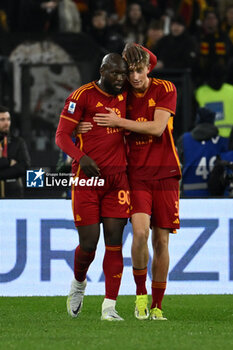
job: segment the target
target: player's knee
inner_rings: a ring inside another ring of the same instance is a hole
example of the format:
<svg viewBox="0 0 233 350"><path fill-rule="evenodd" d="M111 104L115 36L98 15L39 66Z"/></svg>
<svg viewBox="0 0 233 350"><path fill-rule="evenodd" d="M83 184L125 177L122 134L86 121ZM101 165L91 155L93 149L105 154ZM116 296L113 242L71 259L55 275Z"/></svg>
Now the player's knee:
<svg viewBox="0 0 233 350"><path fill-rule="evenodd" d="M157 254L161 254L166 251L168 250L168 240L166 236L160 236L155 238L153 243L154 249L155 249Z"/></svg>
<svg viewBox="0 0 233 350"><path fill-rule="evenodd" d="M83 227L79 228L79 243L81 248L85 251L90 252L96 250L98 241L99 239L99 231L97 230L91 230L87 228L89 227Z"/></svg>
<svg viewBox="0 0 233 350"><path fill-rule="evenodd" d="M111 246L121 245L122 243L122 232L118 234L116 232L111 234L105 235L105 244Z"/></svg>
<svg viewBox="0 0 233 350"><path fill-rule="evenodd" d="M96 250L97 246L97 242L95 241L87 240L83 240L85 241L80 241L80 246L82 249L83 250L87 252L91 252Z"/></svg>
<svg viewBox="0 0 233 350"><path fill-rule="evenodd" d="M149 234L149 230L139 229L135 229L137 230L134 230L133 236L134 244L139 246L147 244L147 242Z"/></svg>

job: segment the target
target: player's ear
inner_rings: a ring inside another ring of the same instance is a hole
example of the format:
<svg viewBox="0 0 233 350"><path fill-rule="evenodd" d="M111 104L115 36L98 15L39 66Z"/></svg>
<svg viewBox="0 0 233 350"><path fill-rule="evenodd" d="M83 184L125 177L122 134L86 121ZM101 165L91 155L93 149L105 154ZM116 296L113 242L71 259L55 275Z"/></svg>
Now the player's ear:
<svg viewBox="0 0 233 350"><path fill-rule="evenodd" d="M100 74L103 74L106 70L107 67L106 64L102 64L104 65L101 65L100 70L99 69Z"/></svg>
<svg viewBox="0 0 233 350"><path fill-rule="evenodd" d="M151 64L149 63L147 67L147 75L151 70Z"/></svg>

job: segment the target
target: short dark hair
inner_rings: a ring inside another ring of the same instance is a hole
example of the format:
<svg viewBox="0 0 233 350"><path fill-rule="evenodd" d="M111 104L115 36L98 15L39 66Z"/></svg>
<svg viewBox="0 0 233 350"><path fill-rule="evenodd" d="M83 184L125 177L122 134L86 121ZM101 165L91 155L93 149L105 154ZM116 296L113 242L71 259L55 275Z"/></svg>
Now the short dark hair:
<svg viewBox="0 0 233 350"><path fill-rule="evenodd" d="M105 20L107 18L107 14L106 11L102 10L97 10L93 13L92 18L101 16L105 17Z"/></svg>
<svg viewBox="0 0 233 350"><path fill-rule="evenodd" d="M204 107L202 107L197 109L196 120L196 124L206 123L213 124L214 124L215 119L216 115L216 113L209 109Z"/></svg>
<svg viewBox="0 0 233 350"><path fill-rule="evenodd" d="M0 105L0 113L4 113L8 112L9 114L9 109L7 107Z"/></svg>
<svg viewBox="0 0 233 350"><path fill-rule="evenodd" d="M207 8L204 12L203 16L203 20L205 20L209 14L214 14L219 21L219 18L218 13L217 13L215 8L211 7L207 7Z"/></svg>
<svg viewBox="0 0 233 350"><path fill-rule="evenodd" d="M148 29L157 30L163 30L164 26L162 21L160 20L152 20L149 24Z"/></svg>
<svg viewBox="0 0 233 350"><path fill-rule="evenodd" d="M177 23L185 27L186 27L186 25L185 21L183 17L179 15L172 17L171 20L171 24L173 23Z"/></svg>

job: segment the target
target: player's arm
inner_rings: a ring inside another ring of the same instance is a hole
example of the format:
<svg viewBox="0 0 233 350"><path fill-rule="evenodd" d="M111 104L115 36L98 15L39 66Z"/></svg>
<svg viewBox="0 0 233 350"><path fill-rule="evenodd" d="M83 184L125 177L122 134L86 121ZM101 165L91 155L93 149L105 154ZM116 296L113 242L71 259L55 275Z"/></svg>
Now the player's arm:
<svg viewBox="0 0 233 350"><path fill-rule="evenodd" d="M93 159L89 157L74 144L72 140L72 136L73 132L76 128L77 124L75 124L71 121L65 119L65 118L61 117L59 123L56 133L56 143L61 149L73 159L77 160L77 162L79 162L81 168L85 174L89 177L95 176L99 176L100 174L99 168Z"/></svg>
<svg viewBox="0 0 233 350"><path fill-rule="evenodd" d="M94 117L94 121L100 126L111 127L118 127L126 129L130 131L138 133L145 134L153 135L157 137L160 137L164 131L166 127L171 114L169 111L164 110L160 109L156 109L154 113L154 120L152 121L140 122L122 118L119 118L114 111L110 108L105 107L110 113L99 113Z"/></svg>
<svg viewBox="0 0 233 350"><path fill-rule="evenodd" d="M177 95L175 86L170 82L162 83L159 85L158 97L156 100L156 108L154 112L154 120L150 121L140 122L132 120L119 118L113 110L109 108L105 107L110 113L98 113L94 118L94 120L98 125L108 127L119 127L138 133L153 135L157 137L160 137L164 131L168 123L168 121L171 115L175 115Z"/></svg>
<svg viewBox="0 0 233 350"><path fill-rule="evenodd" d="M67 114L68 106L70 102L67 98L66 104L63 110L64 114L61 115L59 123L57 128L56 135L56 144L68 155L73 159L79 162L81 168L85 174L89 177L95 176L99 176L100 172L98 167L94 160L89 157L79 148L74 144L72 140L72 136L78 124L78 116L72 114L68 117Z"/></svg>

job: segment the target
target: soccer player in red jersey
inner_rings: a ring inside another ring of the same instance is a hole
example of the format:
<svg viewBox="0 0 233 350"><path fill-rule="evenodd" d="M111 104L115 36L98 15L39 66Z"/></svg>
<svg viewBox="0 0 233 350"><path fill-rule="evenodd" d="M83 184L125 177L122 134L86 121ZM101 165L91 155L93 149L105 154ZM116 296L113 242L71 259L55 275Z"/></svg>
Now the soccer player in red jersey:
<svg viewBox="0 0 233 350"><path fill-rule="evenodd" d="M72 187L72 204L75 224L78 230L79 238L79 244L75 251L74 266L74 278L67 301L67 310L72 317L76 317L81 311L86 283L86 275L89 267L94 258L100 232L100 223L103 223L104 236L106 248L103 263L103 269L105 276L105 298L102 305L102 320L117 321L123 320L115 310L115 306L121 280L123 268L122 245L122 238L123 230L129 216L129 188L126 173L126 160L123 130L119 128L107 128L99 127L95 122L91 131L82 135L77 133L75 145L72 140L72 135L80 121L92 122L96 113L105 111L106 105L116 112L118 118L125 118L126 110L126 93L123 88L127 74L127 63L117 54L108 54L103 59L100 70L100 79L96 82L92 82L81 87L72 93L66 100L60 119L56 134L56 144L68 155L73 158L72 170L78 178L86 181L92 177L101 178L103 186L96 185L88 186L88 181L85 186L77 185Z"/></svg>
<svg viewBox="0 0 233 350"><path fill-rule="evenodd" d="M175 232L179 227L179 181L181 173L178 156L175 148L172 134L173 128L173 116L175 115L177 94L175 86L171 82L147 77L150 70L150 59L148 53L141 49L142 60L138 63L129 62L129 73L128 77L131 87L128 93L127 106L127 119L119 119L111 108L106 108L109 113L98 113L94 120L98 125L108 127L119 127L132 131L127 138L129 147L128 160L128 170L131 193L133 236L132 252L133 272L136 288L136 300L135 315L140 321L149 317L153 320L166 320L162 312L162 302L165 290L169 264L169 254L168 245L170 232ZM152 301L150 315L147 306L148 301L146 285L147 267L149 256L147 243L150 225L152 229L153 260L152 265Z"/></svg>

